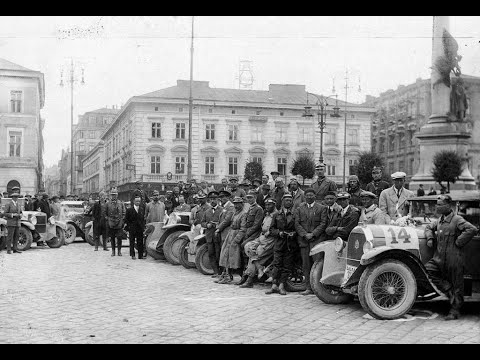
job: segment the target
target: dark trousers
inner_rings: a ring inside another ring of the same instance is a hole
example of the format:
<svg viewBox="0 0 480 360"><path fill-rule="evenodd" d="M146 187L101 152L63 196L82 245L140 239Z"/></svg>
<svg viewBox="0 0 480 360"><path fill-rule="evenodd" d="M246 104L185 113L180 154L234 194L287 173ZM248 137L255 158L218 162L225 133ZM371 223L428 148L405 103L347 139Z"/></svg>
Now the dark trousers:
<svg viewBox="0 0 480 360"><path fill-rule="evenodd" d="M18 242L19 236L19 229L21 228L14 226L8 226L7 229L8 233L6 246L8 251L12 250L12 243L13 245L13 250L16 251L17 249Z"/></svg>
<svg viewBox="0 0 480 360"><path fill-rule="evenodd" d="M300 251L302 262L302 269L306 282L306 290L310 289L311 291L310 276L310 271L313 265L313 263L321 257L321 254L316 254L313 256L309 256L310 250L310 246L306 246L308 247L302 247L301 246Z"/></svg>
<svg viewBox="0 0 480 360"><path fill-rule="evenodd" d="M107 233L107 229L105 224L95 224L94 222L94 227L93 231L94 235L95 246L97 249L99 245L100 247L100 236L102 236L102 244L104 249L107 249L107 237L108 237Z"/></svg>
<svg viewBox="0 0 480 360"><path fill-rule="evenodd" d="M294 268L295 264L296 253L300 250L296 247L287 248L286 240L282 239L276 239L277 242L282 242L281 246L277 243L275 245L274 254L274 258L272 264L273 269L272 274L272 278L275 284L285 283L289 276L292 272Z"/></svg>
<svg viewBox="0 0 480 360"><path fill-rule="evenodd" d="M459 312L464 300L464 280L463 265L460 264L456 267L453 266L450 268L440 266L432 259L426 263L425 267L429 276L434 284L443 292L448 296L451 307L452 310Z"/></svg>
<svg viewBox="0 0 480 360"><path fill-rule="evenodd" d="M138 257L139 259L143 257L143 250L144 252L143 245L143 232L140 230L136 230L134 231L130 231L129 234L130 255L131 256L135 256L135 241L137 245Z"/></svg>
<svg viewBox="0 0 480 360"><path fill-rule="evenodd" d="M115 247L117 247L119 253L121 252L122 242L122 229L115 229L109 228L109 236L111 243L112 252L113 252L115 251ZM117 242L117 246L115 246L115 238Z"/></svg>
<svg viewBox="0 0 480 360"><path fill-rule="evenodd" d="M207 245L210 264L215 274L219 274L219 263L221 247L221 241L220 236L213 236L213 240L207 241Z"/></svg>

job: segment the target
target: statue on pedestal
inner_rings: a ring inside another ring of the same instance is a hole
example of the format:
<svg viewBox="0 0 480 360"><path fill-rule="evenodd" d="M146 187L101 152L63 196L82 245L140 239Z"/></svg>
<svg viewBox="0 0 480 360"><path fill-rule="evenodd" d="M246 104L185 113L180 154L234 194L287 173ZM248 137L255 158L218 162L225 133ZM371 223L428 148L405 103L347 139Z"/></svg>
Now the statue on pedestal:
<svg viewBox="0 0 480 360"><path fill-rule="evenodd" d="M452 89L450 95L450 104L449 121L457 121L461 122L464 120L467 108L468 108L468 104L464 86L464 82L462 78L458 77L455 82L452 83Z"/></svg>

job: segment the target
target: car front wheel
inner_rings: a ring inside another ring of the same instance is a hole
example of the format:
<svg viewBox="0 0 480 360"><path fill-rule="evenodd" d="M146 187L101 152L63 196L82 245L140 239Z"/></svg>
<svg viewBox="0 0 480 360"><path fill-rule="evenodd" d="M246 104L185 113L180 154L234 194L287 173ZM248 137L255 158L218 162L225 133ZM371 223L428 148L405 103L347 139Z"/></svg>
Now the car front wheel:
<svg viewBox="0 0 480 360"><path fill-rule="evenodd" d="M65 233L65 242L66 244L70 244L74 242L76 238L77 234L76 228L73 224L69 223L68 222L67 227Z"/></svg>
<svg viewBox="0 0 480 360"><path fill-rule="evenodd" d="M196 266L197 265L193 262L188 261L188 253L189 239L180 237L179 239L181 242L179 246L180 248L179 257L179 261L181 265L188 269L191 268L195 268Z"/></svg>
<svg viewBox="0 0 480 360"><path fill-rule="evenodd" d="M384 259L367 267L360 277L358 294L361 305L370 315L378 319L385 319L389 320L399 318L406 314L411 308L415 301L417 293L417 285L415 277L411 269L401 261L390 259Z"/></svg>
<svg viewBox="0 0 480 360"><path fill-rule="evenodd" d="M51 248L60 248L63 244L65 240L65 232L62 228L56 227L56 237L54 237L45 243Z"/></svg>
<svg viewBox="0 0 480 360"><path fill-rule="evenodd" d="M195 257L195 263L197 268L202 274L207 275L213 275L214 272L210 264L210 261L208 251L208 247L206 243L205 243L199 247L196 252Z"/></svg>
<svg viewBox="0 0 480 360"><path fill-rule="evenodd" d="M323 259L321 260L317 260L312 267L310 274L310 281L312 289L315 294L319 299L325 303L330 304L345 304L351 301L353 297L352 295L343 293L340 289L332 286L322 284L320 281L321 277L322 279L324 261Z"/></svg>
<svg viewBox="0 0 480 360"><path fill-rule="evenodd" d="M31 246L33 241L33 236L30 230L23 226L19 228L19 237L17 247L18 250L23 251L29 250Z"/></svg>

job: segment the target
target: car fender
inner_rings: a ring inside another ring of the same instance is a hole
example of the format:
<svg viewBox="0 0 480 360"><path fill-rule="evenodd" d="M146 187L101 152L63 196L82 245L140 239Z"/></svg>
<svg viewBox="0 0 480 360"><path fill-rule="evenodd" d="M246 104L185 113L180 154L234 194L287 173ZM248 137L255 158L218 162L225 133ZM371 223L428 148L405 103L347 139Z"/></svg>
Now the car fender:
<svg viewBox="0 0 480 360"><path fill-rule="evenodd" d="M346 262L346 247L344 247L340 253L335 250L335 240L329 240L321 243L317 245L311 250L310 255L313 255L323 253L323 262L322 277L320 280L321 283L325 285L330 285L340 287L344 279L345 270Z"/></svg>
<svg viewBox="0 0 480 360"><path fill-rule="evenodd" d="M31 223L26 221L21 221L21 225L26 227L30 230L33 231L35 230L35 226Z"/></svg>
<svg viewBox="0 0 480 360"><path fill-rule="evenodd" d="M66 222L62 221L60 221L56 220L55 222L55 226L58 227L59 227L65 231L67 227L66 224Z"/></svg>
<svg viewBox="0 0 480 360"><path fill-rule="evenodd" d="M331 247L331 245L329 245L334 243L334 240L329 241L325 241L318 244L313 247L310 251L309 255L312 256L321 252L322 252L326 251L324 250Z"/></svg>
<svg viewBox="0 0 480 360"><path fill-rule="evenodd" d="M376 261L376 257L383 253L394 250L396 250L391 247L387 246L378 246L380 247L376 247L369 251L365 254L362 255L360 262L360 264L365 266Z"/></svg>

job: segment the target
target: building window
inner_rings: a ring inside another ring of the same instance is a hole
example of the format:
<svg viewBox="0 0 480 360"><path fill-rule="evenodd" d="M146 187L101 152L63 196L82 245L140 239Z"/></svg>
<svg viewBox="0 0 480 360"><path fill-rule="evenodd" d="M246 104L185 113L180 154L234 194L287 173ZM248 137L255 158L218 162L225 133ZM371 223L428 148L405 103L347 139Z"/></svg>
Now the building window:
<svg viewBox="0 0 480 360"><path fill-rule="evenodd" d="M389 172L391 175L394 171L394 162L389 162Z"/></svg>
<svg viewBox="0 0 480 360"><path fill-rule="evenodd" d="M11 91L11 112L15 113L19 113L23 111L21 109L22 107L22 91Z"/></svg>
<svg viewBox="0 0 480 360"><path fill-rule="evenodd" d="M82 142L78 144L78 151L84 151L85 149L85 143Z"/></svg>
<svg viewBox="0 0 480 360"><path fill-rule="evenodd" d="M229 157L228 163L229 167L228 166L229 171L229 175L237 175L238 173L238 158L236 157Z"/></svg>
<svg viewBox="0 0 480 360"><path fill-rule="evenodd" d="M264 142L263 141L263 126L252 126L252 141Z"/></svg>
<svg viewBox="0 0 480 360"><path fill-rule="evenodd" d="M335 175L336 171L336 167L335 162L333 159L326 159L325 163L326 165L326 174L331 176Z"/></svg>
<svg viewBox="0 0 480 360"><path fill-rule="evenodd" d="M354 119L355 117L355 115L353 114L351 114L351 119Z"/></svg>
<svg viewBox="0 0 480 360"><path fill-rule="evenodd" d="M89 138L94 139L95 137L95 131L90 131L89 134Z"/></svg>
<svg viewBox="0 0 480 360"><path fill-rule="evenodd" d="M284 111L280 112L280 116L284 116L284 112L282 112Z"/></svg>
<svg viewBox="0 0 480 360"><path fill-rule="evenodd" d="M20 131L9 131L9 156L12 157L20 157L21 155L21 150L22 132Z"/></svg>
<svg viewBox="0 0 480 360"><path fill-rule="evenodd" d="M380 141L379 150L380 154L381 153L385 152L385 139L382 138Z"/></svg>
<svg viewBox="0 0 480 360"><path fill-rule="evenodd" d="M353 175L357 174L357 170L358 160L354 160L350 159L349 162L349 175Z"/></svg>
<svg viewBox="0 0 480 360"><path fill-rule="evenodd" d="M177 123L176 126L176 139L185 139L185 123Z"/></svg>
<svg viewBox="0 0 480 360"><path fill-rule="evenodd" d="M358 129L349 129L348 132L348 140L347 144L352 145L358 145Z"/></svg>
<svg viewBox="0 0 480 360"><path fill-rule="evenodd" d="M406 145L405 140L405 135L404 133L400 133L399 136L399 148L401 149L405 148Z"/></svg>
<svg viewBox="0 0 480 360"><path fill-rule="evenodd" d="M214 158L213 156L209 156L205 157L205 174L208 174L212 175L215 173Z"/></svg>
<svg viewBox="0 0 480 360"><path fill-rule="evenodd" d="M389 151L394 151L395 149L395 138L394 136L390 136L389 139Z"/></svg>
<svg viewBox="0 0 480 360"><path fill-rule="evenodd" d="M310 143L311 141L311 136L310 138L311 131L309 128L305 127L299 127L299 142L304 143Z"/></svg>
<svg viewBox="0 0 480 360"><path fill-rule="evenodd" d="M161 138L161 123L155 122L153 123L152 124L152 138Z"/></svg>
<svg viewBox="0 0 480 360"><path fill-rule="evenodd" d="M158 111L159 108L157 107L155 107L155 111Z"/></svg>
<svg viewBox="0 0 480 360"><path fill-rule="evenodd" d="M79 132L79 136L82 140L84 137L84 132L82 131Z"/></svg>
<svg viewBox="0 0 480 360"><path fill-rule="evenodd" d="M238 125L229 125L228 132L229 140L232 141L237 141L238 139Z"/></svg>
<svg viewBox="0 0 480 360"><path fill-rule="evenodd" d="M275 129L276 133L276 137L275 141L282 142L286 142L287 140L287 130L285 127L281 126Z"/></svg>
<svg viewBox="0 0 480 360"><path fill-rule="evenodd" d="M412 175L414 174L414 158L410 158L409 167L409 174Z"/></svg>
<svg viewBox="0 0 480 360"><path fill-rule="evenodd" d="M233 114L236 114L236 110L231 110L232 115Z"/></svg>
<svg viewBox="0 0 480 360"><path fill-rule="evenodd" d="M160 174L160 156L151 156L151 173L154 174Z"/></svg>
<svg viewBox="0 0 480 360"><path fill-rule="evenodd" d="M256 156L252 157L252 162L254 162L262 164L262 157L261 157Z"/></svg>
<svg viewBox="0 0 480 360"><path fill-rule="evenodd" d="M205 139L208 140L215 140L215 124L206 124L206 126L205 131L206 129L205 135Z"/></svg>
<svg viewBox="0 0 480 360"><path fill-rule="evenodd" d="M282 175L286 175L287 163L287 158L283 157L278 157L277 160L277 169L281 176Z"/></svg>
<svg viewBox="0 0 480 360"><path fill-rule="evenodd" d="M400 171L405 171L405 170L409 171L406 169L405 168L405 164L404 160L399 160L399 164L398 166Z"/></svg>
<svg viewBox="0 0 480 360"><path fill-rule="evenodd" d="M335 128L328 128L326 131L326 144L329 145L333 145L337 144L337 129ZM312 131L308 132L311 133L311 132Z"/></svg>
<svg viewBox="0 0 480 360"><path fill-rule="evenodd" d="M213 113L213 109L211 108L209 108L208 111L208 113Z"/></svg>
<svg viewBox="0 0 480 360"><path fill-rule="evenodd" d="M175 159L175 174L184 174L185 172L185 157L183 156L177 156Z"/></svg>
<svg viewBox="0 0 480 360"><path fill-rule="evenodd" d="M183 107L179 107L178 111L181 112L183 112Z"/></svg>

